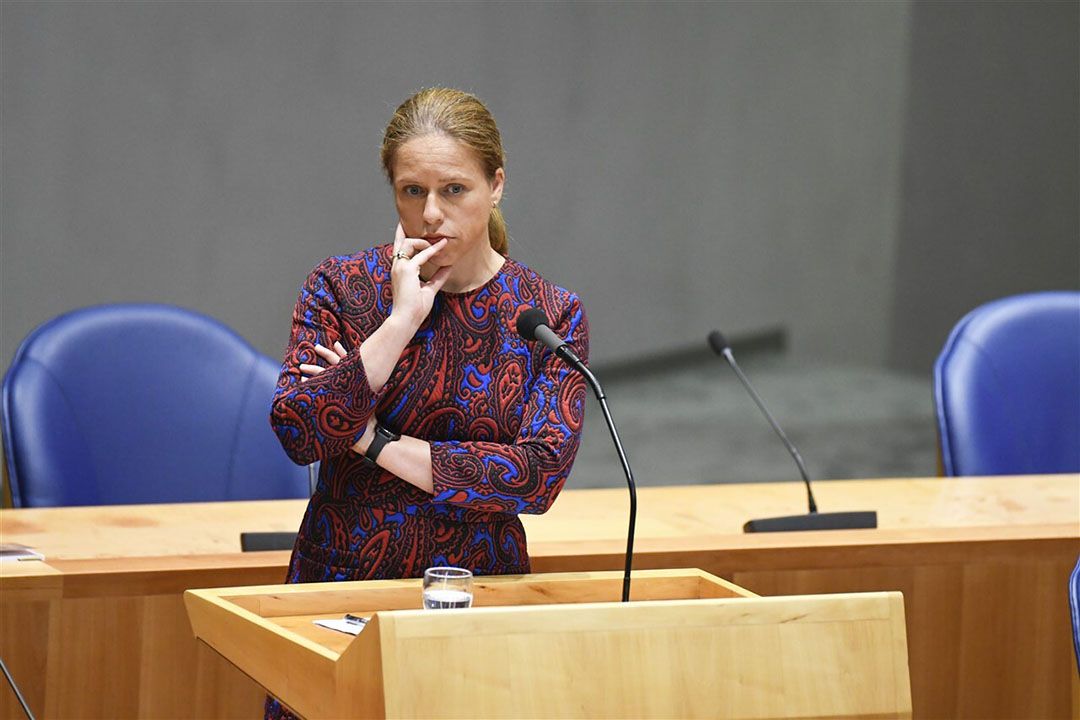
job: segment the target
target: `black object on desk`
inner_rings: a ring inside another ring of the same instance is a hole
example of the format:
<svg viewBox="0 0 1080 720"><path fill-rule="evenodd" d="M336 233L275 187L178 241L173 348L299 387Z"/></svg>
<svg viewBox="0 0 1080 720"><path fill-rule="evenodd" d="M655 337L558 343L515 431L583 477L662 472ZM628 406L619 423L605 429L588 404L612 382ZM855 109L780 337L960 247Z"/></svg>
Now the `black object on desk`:
<svg viewBox="0 0 1080 720"><path fill-rule="evenodd" d="M265 531L263 532L242 532L240 536L241 548L242 552L274 551L279 550L292 550L297 536L297 532L275 531Z"/></svg>

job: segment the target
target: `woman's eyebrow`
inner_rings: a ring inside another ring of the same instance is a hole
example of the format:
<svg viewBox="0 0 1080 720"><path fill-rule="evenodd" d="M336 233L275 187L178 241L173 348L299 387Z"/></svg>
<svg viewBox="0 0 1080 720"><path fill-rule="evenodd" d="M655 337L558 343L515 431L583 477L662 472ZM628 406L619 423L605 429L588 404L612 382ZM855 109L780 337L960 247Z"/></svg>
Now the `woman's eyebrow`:
<svg viewBox="0 0 1080 720"><path fill-rule="evenodd" d="M463 183L468 181L467 177L463 175L451 175L449 176L443 176L438 178L438 183L442 184L455 182L458 183ZM408 176L402 176L396 180L395 184L402 185L415 184L419 185L423 184L420 180L412 178Z"/></svg>

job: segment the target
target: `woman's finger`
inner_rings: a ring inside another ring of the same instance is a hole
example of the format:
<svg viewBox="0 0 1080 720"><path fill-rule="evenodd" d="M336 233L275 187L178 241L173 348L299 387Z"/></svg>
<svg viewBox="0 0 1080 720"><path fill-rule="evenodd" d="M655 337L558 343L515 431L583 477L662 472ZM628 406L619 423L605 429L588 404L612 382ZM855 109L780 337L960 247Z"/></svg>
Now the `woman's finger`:
<svg viewBox="0 0 1080 720"><path fill-rule="evenodd" d="M335 350L338 352L340 359L344 359L347 354L347 350L344 347L339 341L335 341L334 346Z"/></svg>
<svg viewBox="0 0 1080 720"><path fill-rule="evenodd" d="M424 287L432 289L436 293L440 291L443 286L446 282L451 272L452 268L448 266L439 269L428 281L424 283Z"/></svg>
<svg viewBox="0 0 1080 720"><path fill-rule="evenodd" d="M425 264L428 260L446 246L447 240L444 238L433 245L415 254L411 259L421 265Z"/></svg>
<svg viewBox="0 0 1080 720"><path fill-rule="evenodd" d="M324 367L317 365L302 363L299 366L300 373L310 376L314 376L326 371Z"/></svg>
<svg viewBox="0 0 1080 720"><path fill-rule="evenodd" d="M402 242L394 244L394 253L391 261L396 264L397 260L412 260L420 250L431 247L431 243L418 237L403 237Z"/></svg>
<svg viewBox="0 0 1080 720"><path fill-rule="evenodd" d="M405 238L405 233L402 224L398 221L395 231L395 235L393 245L394 252L397 252L400 248L402 242Z"/></svg>
<svg viewBox="0 0 1080 720"><path fill-rule="evenodd" d="M414 251L419 251L431 246L431 244L428 240L420 238L403 238L403 249Z"/></svg>
<svg viewBox="0 0 1080 720"><path fill-rule="evenodd" d="M318 355L332 365L335 365L339 363L341 359L336 351L334 351L319 344L315 344L314 349Z"/></svg>

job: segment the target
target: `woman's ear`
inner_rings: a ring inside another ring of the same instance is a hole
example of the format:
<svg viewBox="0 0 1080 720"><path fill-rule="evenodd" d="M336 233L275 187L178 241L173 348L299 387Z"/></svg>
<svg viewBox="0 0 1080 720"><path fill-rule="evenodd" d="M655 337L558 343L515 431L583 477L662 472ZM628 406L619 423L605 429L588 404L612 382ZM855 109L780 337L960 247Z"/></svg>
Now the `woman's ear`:
<svg viewBox="0 0 1080 720"><path fill-rule="evenodd" d="M500 167L495 172L491 181L492 195L492 204L496 206L501 199L505 182L505 175L504 170Z"/></svg>

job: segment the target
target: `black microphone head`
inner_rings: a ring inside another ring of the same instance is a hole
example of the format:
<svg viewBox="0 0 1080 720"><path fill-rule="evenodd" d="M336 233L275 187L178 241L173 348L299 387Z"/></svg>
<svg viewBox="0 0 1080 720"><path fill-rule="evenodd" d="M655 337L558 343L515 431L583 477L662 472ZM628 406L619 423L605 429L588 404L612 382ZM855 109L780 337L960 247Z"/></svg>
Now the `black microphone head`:
<svg viewBox="0 0 1080 720"><path fill-rule="evenodd" d="M723 334L719 330L714 330L708 334L708 343L717 355L723 355L725 350L729 349L729 345Z"/></svg>
<svg viewBox="0 0 1080 720"><path fill-rule="evenodd" d="M543 310L536 308L530 308L519 315L516 324L516 328L519 335L530 342L536 340L535 332L537 327L544 325L549 325L547 317Z"/></svg>

